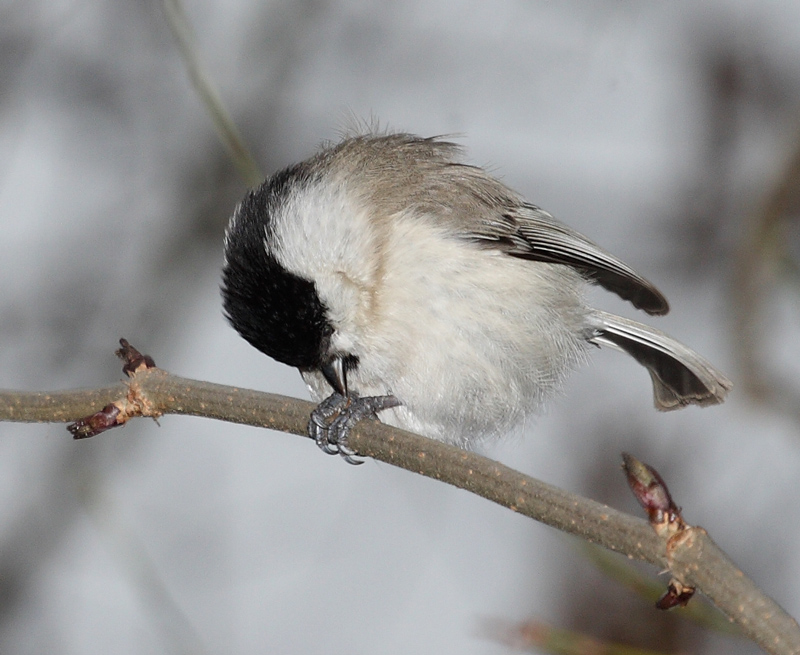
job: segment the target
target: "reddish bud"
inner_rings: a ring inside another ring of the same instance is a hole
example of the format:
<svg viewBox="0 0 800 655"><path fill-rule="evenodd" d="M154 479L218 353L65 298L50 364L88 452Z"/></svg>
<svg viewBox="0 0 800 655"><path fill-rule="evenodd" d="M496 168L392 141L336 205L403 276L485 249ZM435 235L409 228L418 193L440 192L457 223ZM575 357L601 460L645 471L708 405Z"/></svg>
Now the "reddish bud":
<svg viewBox="0 0 800 655"><path fill-rule="evenodd" d="M667 592L656 602L656 608L662 610L668 610L677 607L683 607L687 605L689 601L695 593L695 588L685 585L674 579L669 583Z"/></svg>
<svg viewBox="0 0 800 655"><path fill-rule="evenodd" d="M670 523L680 520L680 509L675 504L664 481L656 470L627 453L623 453L623 465L628 483L633 493L646 512L652 524L659 524Z"/></svg>
<svg viewBox="0 0 800 655"><path fill-rule="evenodd" d="M135 348L125 339L121 338L120 341L121 348L114 352L118 357L124 361L123 371L129 378L138 370L142 368L156 368L153 358L148 355L144 355Z"/></svg>
<svg viewBox="0 0 800 655"><path fill-rule="evenodd" d="M117 405L112 403L107 405L100 411L82 418L66 426L75 439L80 439L92 437L119 425L123 424L125 421L120 419L120 415L121 411Z"/></svg>

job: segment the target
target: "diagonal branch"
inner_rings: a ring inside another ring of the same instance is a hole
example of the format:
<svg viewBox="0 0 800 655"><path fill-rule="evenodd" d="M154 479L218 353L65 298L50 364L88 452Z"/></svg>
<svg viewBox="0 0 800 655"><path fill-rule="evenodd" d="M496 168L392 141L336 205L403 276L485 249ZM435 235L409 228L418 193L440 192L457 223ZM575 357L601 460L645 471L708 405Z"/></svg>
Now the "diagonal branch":
<svg viewBox="0 0 800 655"><path fill-rule="evenodd" d="M228 152L240 175L248 186L255 187L265 178L253 155L247 147L237 127L226 109L218 91L211 79L196 47L194 34L180 0L162 0L168 24L177 42L178 48L187 70L190 79L213 122L218 136Z"/></svg>
<svg viewBox="0 0 800 655"><path fill-rule="evenodd" d="M741 630L769 653L800 655L800 629L795 621L736 567L701 528L692 528L686 538L671 543L656 534L647 522L547 484L479 455L370 420L359 423L350 435L349 444L359 455L370 457L459 487L558 529L670 571L673 578L706 594ZM186 414L251 425L306 436L307 419L314 406L309 402L277 395L181 378L157 368L142 368L131 375L131 381L100 389L41 393L0 391L0 420L32 422L62 422L78 420L93 412L103 413L111 404L125 411L156 417L166 414Z"/></svg>

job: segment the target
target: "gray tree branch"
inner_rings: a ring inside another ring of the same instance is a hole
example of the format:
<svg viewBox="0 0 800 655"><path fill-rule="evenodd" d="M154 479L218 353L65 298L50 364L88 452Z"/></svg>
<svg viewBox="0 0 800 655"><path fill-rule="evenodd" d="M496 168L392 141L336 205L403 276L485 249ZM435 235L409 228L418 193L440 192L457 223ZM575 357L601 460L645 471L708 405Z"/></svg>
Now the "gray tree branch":
<svg viewBox="0 0 800 655"><path fill-rule="evenodd" d="M703 592L741 631L768 652L777 655L800 655L800 628L795 620L761 590L729 560L702 528L688 528L678 540L661 538L646 521L541 482L482 456L372 421L361 421L351 434L349 444L357 453L462 488L560 530L670 571L672 577ZM313 404L302 400L177 377L159 368L141 368L127 382L104 388L77 391L37 392L0 391L0 420L31 422L65 422L78 420L113 404L120 409L120 423L134 416L191 415L256 426L306 436L306 426Z"/></svg>

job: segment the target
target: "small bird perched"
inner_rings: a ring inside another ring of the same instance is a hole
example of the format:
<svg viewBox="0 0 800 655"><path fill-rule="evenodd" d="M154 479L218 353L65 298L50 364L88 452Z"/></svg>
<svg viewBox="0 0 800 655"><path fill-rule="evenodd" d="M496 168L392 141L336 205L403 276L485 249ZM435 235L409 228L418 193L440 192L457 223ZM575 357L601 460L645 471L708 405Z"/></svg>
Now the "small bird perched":
<svg viewBox="0 0 800 655"><path fill-rule="evenodd" d="M378 414L388 424L463 447L510 430L558 389L567 374L586 358L589 345L614 347L631 355L651 373L656 409L669 411L692 403L703 406L721 403L732 384L697 353L647 325L588 307L583 294L587 283L599 284L653 316L668 312L667 300L652 284L614 256L532 204L480 168L460 162L460 147L444 140L399 133L355 135L273 175L238 204L226 232L222 292L226 317L241 336L257 349L279 361L297 367L319 405L309 422L309 433L324 450L355 461L345 439L355 421Z"/></svg>

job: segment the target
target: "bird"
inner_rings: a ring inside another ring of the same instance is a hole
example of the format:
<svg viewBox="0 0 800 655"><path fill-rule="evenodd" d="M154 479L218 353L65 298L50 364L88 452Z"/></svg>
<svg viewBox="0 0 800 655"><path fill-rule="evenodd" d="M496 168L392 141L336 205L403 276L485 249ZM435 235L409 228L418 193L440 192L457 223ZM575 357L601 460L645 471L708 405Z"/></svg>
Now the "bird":
<svg viewBox="0 0 800 655"><path fill-rule="evenodd" d="M407 133L368 131L344 136L339 142L325 144L310 158L281 170L247 193L233 213L225 233L221 291L225 316L236 331L259 351L298 370L318 405L309 419L309 434L324 451L360 463L346 438L355 423L367 417L466 449L511 431L561 389L566 376L586 360L593 346L611 347L631 356L651 374L655 408L663 411L722 403L733 384L700 355L656 328L588 306L585 291L597 284L654 317L670 311L666 297L650 282L613 255L529 201L482 168L465 162L462 147L445 137L422 137Z"/></svg>

